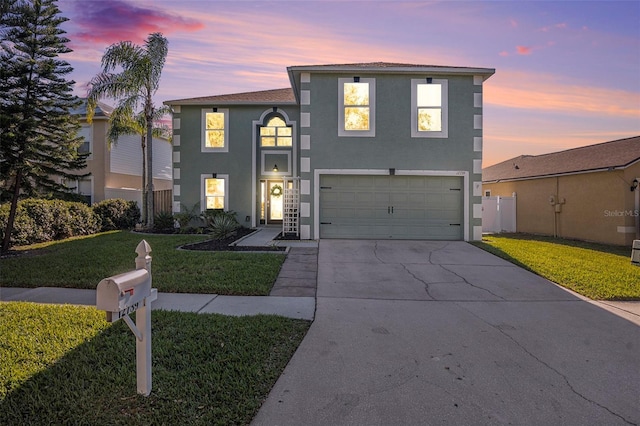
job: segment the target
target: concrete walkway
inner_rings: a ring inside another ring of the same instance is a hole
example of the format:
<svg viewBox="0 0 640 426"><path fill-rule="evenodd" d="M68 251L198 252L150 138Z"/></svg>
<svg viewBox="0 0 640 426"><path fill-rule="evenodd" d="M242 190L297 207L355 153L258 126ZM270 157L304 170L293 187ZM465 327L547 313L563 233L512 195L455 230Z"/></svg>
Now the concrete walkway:
<svg viewBox="0 0 640 426"><path fill-rule="evenodd" d="M230 296L211 294L159 293L156 301L152 302L152 310L172 310L185 312L210 313L239 316L246 315L269 314L278 315L298 319L313 320L315 312L315 297L284 297L262 296ZM95 306L96 302L96 290L88 290L47 287L32 288L8 288L0 288L0 301L24 301L40 303L69 304Z"/></svg>
<svg viewBox="0 0 640 426"><path fill-rule="evenodd" d="M432 424L609 425L640 424L640 330L633 313L615 315L537 276L464 242L321 240L319 254L316 320L252 423L256 425L416 425Z"/></svg>

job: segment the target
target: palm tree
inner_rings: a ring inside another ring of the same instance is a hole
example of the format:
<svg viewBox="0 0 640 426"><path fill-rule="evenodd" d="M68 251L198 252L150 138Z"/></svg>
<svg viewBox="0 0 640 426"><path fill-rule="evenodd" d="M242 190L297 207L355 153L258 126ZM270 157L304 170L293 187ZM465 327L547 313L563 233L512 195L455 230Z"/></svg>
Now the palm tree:
<svg viewBox="0 0 640 426"><path fill-rule="evenodd" d="M134 115L133 111L122 108L119 106L112 111L109 116L109 125L107 135L107 142L109 147L117 144L120 137L127 135L135 134L141 136L142 162L142 173L143 203L142 208L143 218L147 218L149 214L147 200L147 191L143 189L147 188L147 177L146 172L147 168L146 151L147 131L146 116L141 112ZM171 109L167 106L163 106L155 110L153 120L152 136L155 138L165 138L170 140L170 130L165 126L156 126L155 123L164 116L171 113Z"/></svg>
<svg viewBox="0 0 640 426"><path fill-rule="evenodd" d="M162 71L168 51L168 40L160 33L152 33L145 41L144 46L139 46L129 41L124 41L114 44L107 48L102 58L102 72L92 78L89 84L90 88L87 97L87 120L91 122L97 101L105 96L117 100L117 107L123 111L123 115L130 112L129 117L134 117L133 111L140 107L145 120L147 149L146 154L146 184L142 191L146 196L146 223L148 227L152 226L154 214L153 199L152 149L153 135L153 120L157 110L153 103L153 97L157 91Z"/></svg>

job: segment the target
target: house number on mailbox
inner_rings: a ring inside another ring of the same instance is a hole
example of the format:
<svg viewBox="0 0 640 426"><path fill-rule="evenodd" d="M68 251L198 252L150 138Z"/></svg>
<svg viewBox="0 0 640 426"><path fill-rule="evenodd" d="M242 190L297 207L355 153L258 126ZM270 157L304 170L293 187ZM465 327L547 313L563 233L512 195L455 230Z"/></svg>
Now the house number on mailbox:
<svg viewBox="0 0 640 426"><path fill-rule="evenodd" d="M111 314L111 317L106 320L109 322L113 322L118 320L138 310L141 306L140 307L140 302L136 302L136 303L118 312L109 312L106 314Z"/></svg>

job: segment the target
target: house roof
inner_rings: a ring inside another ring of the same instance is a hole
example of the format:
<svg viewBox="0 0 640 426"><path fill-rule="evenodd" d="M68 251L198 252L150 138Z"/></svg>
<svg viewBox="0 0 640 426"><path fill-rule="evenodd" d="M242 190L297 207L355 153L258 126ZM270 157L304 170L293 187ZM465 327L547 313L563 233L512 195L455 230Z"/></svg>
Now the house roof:
<svg viewBox="0 0 640 426"><path fill-rule="evenodd" d="M270 105L275 104L295 104L295 97L291 88L279 89L239 93L181 99L165 101L165 105L190 105L211 104L222 105L253 104L255 105L266 104Z"/></svg>
<svg viewBox="0 0 640 426"><path fill-rule="evenodd" d="M415 72L419 70L420 72L455 73L487 75L487 77L495 73L495 69L485 68L463 67L434 65L398 63L384 62L370 62L366 63L337 64L321 65L311 65L293 66L286 68L290 71L314 71L318 72L351 71L392 72Z"/></svg>
<svg viewBox="0 0 640 426"><path fill-rule="evenodd" d="M348 72L352 71L362 73L417 73L477 75L481 75L485 80L495 73L495 69L483 68L457 67L430 65L421 65L383 62L372 62L368 63L317 65L291 66L287 68L293 88L288 88L199 97L170 100L164 102L165 105L256 105L291 104L297 104L297 95L296 87L299 87L300 73L305 72Z"/></svg>
<svg viewBox="0 0 640 426"><path fill-rule="evenodd" d="M107 118L115 108L101 102L98 102L95 109L94 115L94 119ZM78 115L82 117L86 117L87 113L87 99L82 97L82 104L78 107L70 111L72 115Z"/></svg>
<svg viewBox="0 0 640 426"><path fill-rule="evenodd" d="M483 182L488 183L509 180L517 180L533 178L607 170L620 169L640 161L640 136L633 137L592 145L541 155L522 155L483 169Z"/></svg>

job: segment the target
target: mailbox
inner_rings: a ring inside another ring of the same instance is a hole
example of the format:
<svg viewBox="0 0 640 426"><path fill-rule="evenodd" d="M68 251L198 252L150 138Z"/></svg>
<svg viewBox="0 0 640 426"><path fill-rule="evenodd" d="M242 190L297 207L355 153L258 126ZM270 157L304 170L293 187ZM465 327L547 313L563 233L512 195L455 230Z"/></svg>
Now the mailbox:
<svg viewBox="0 0 640 426"><path fill-rule="evenodd" d="M96 300L96 308L107 312L107 321L112 322L132 313L145 305L145 299L151 295L151 275L147 269L138 269L132 271L117 275L101 280L97 287Z"/></svg>
<svg viewBox="0 0 640 426"><path fill-rule="evenodd" d="M96 289L96 308L106 311L107 321L112 322L123 319L136 338L136 355L137 387L138 393L148 397L152 389L151 364L151 302L157 299L157 289L151 289L151 246L143 239L136 248L137 256L135 260L136 266L135 270L103 279L99 283ZM128 315L136 311L136 323Z"/></svg>

